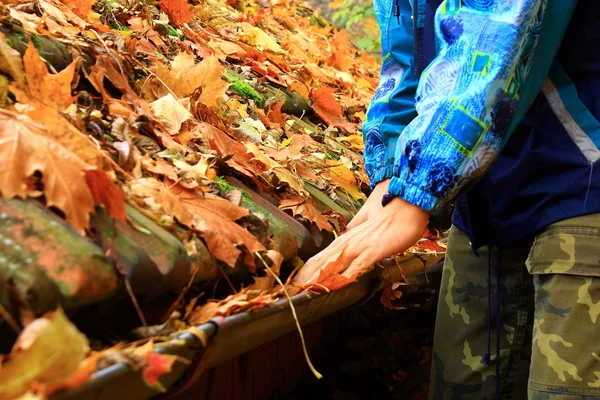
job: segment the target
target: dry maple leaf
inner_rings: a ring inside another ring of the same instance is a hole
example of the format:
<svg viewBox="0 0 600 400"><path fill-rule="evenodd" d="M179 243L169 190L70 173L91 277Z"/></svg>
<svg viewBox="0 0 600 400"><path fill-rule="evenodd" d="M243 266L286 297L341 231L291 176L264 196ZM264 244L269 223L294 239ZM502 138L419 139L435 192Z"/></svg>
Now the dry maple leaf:
<svg viewBox="0 0 600 400"><path fill-rule="evenodd" d="M354 62L352 47L350 41L351 35L343 29L334 34L332 42L332 50L325 61L327 65L329 65L341 71L347 72Z"/></svg>
<svg viewBox="0 0 600 400"><path fill-rule="evenodd" d="M94 210L94 201L90 190L87 184L84 171L92 168L61 145L43 135L43 127L38 125L26 116L22 116L0 109L0 158L4 164L0 172L0 194L7 199L15 197L26 198L28 193L27 188L28 179L38 171L42 174L43 191L48 207L54 206L64 213L67 221L80 233L84 234L89 225L90 215Z"/></svg>
<svg viewBox="0 0 600 400"><path fill-rule="evenodd" d="M342 274L347 267L344 263L344 257L347 247L343 247L345 248L336 256L329 258L321 270L318 277L315 281L309 282L304 286L312 290L327 290L331 291L338 290L356 281L359 273L356 273L350 277L347 277Z"/></svg>
<svg viewBox="0 0 600 400"><path fill-rule="evenodd" d="M327 86L323 86L313 91L312 95L313 99L313 109L317 114L320 117L329 125L343 129L351 133L355 133L357 130L356 125L348 121L343 117L342 108L332 95L337 90Z"/></svg>
<svg viewBox="0 0 600 400"><path fill-rule="evenodd" d="M272 106L272 107L268 113L267 112L267 117L271 123L283 129L284 129L287 120L289 116L281 111L281 108L284 102L279 102Z"/></svg>
<svg viewBox="0 0 600 400"><path fill-rule="evenodd" d="M161 383L159 379L162 375L170 372L173 365L176 361L186 360L176 356L167 354L162 354L155 351L152 339L145 344L133 350L132 353L144 360L146 364L142 370L142 377L147 386L155 390L162 392L166 392L166 388Z"/></svg>
<svg viewBox="0 0 600 400"><path fill-rule="evenodd" d="M209 107L216 107L219 105L218 100L224 96L229 84L221 78L225 72L225 68L221 66L220 62L216 56L210 56L203 59L200 63L196 63L193 56L185 52L180 52L174 59L169 70L164 64L158 64L156 74L178 97L187 97L198 90L199 96L198 101L203 104Z"/></svg>
<svg viewBox="0 0 600 400"><path fill-rule="evenodd" d="M194 16L192 7L190 5L187 0L160 0L160 9L167 14L171 22L176 25L182 25L190 21Z"/></svg>
<svg viewBox="0 0 600 400"><path fill-rule="evenodd" d="M77 155L80 159L89 164L98 168L102 168L103 162L103 156L96 146L87 135L80 131L74 126L57 110L49 107L41 107L27 113L32 120L44 126L43 134L48 137L58 142L68 150Z"/></svg>
<svg viewBox="0 0 600 400"><path fill-rule="evenodd" d="M300 196L295 196L289 199L281 200L279 208L283 210L290 210L294 216L300 216L314 222L320 230L333 231L333 228L326 217L322 215L316 208L313 202Z"/></svg>
<svg viewBox="0 0 600 400"><path fill-rule="evenodd" d="M68 67L56 74L50 74L47 65L40 56L38 51L30 41L23 57L23 62L27 85L27 89L26 94L19 90L13 89L17 96L18 102L28 103L35 106L44 105L55 109L61 111L72 105L75 99L71 94L71 87L75 74L75 69L79 59L74 60Z"/></svg>
<svg viewBox="0 0 600 400"><path fill-rule="evenodd" d="M354 175L346 166L342 165L336 165L328 168L328 176L330 177L333 184L349 194L355 199L366 200L366 196L362 192L356 179Z"/></svg>

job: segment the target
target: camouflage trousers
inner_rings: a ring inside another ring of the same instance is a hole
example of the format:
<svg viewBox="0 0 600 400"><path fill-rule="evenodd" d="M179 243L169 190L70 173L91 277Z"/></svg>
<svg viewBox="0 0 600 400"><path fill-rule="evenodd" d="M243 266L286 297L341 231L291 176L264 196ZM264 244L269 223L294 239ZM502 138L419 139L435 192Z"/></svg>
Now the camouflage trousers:
<svg viewBox="0 0 600 400"><path fill-rule="evenodd" d="M496 248L481 248L476 256L471 249L467 235L455 227L451 229L444 267L436 324L429 399L493 399L497 398L524 399L600 399L600 213L571 219L552 225L530 240L500 251ZM500 362L496 363L496 347L499 336ZM491 358L487 364L485 357L490 347Z"/></svg>

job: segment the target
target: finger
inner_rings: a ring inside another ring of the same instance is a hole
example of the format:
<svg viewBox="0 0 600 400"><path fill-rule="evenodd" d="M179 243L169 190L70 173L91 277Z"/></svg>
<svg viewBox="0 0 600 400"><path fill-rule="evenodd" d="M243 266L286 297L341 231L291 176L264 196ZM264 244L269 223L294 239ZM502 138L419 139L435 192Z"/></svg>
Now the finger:
<svg viewBox="0 0 600 400"><path fill-rule="evenodd" d="M349 231L355 228L366 221L368 218L368 213L359 211L359 213L348 223L344 232L344 233Z"/></svg>
<svg viewBox="0 0 600 400"><path fill-rule="evenodd" d="M373 250L369 247L358 255L350 264L348 268L342 273L342 275L349 278L356 274L360 274L365 271L369 270L378 260L377 252Z"/></svg>

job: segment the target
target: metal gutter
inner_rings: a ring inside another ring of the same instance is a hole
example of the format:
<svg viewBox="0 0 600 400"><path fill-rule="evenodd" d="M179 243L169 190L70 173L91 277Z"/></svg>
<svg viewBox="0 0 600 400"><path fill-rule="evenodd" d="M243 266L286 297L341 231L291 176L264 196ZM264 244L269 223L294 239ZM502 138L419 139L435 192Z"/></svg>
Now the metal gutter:
<svg viewBox="0 0 600 400"><path fill-rule="evenodd" d="M210 351L204 354L205 347L198 337L190 333L184 333L171 341L174 345L167 345L158 349L161 353L178 355L190 360L200 357L207 357L201 362L206 370L295 330L296 326L287 298L274 303L271 307L255 312L247 312L225 318L215 319L196 328L205 335ZM400 277L396 263L389 263L383 268L375 268L352 284L334 292L315 294L301 293L291 297L300 323L304 326L367 299L380 288L381 276ZM50 397L51 400L93 399L98 400L135 400L148 399L159 394L144 384L139 371L134 371L125 364L117 364L94 374L92 380L73 390L58 393ZM424 264L412 256L407 256L400 259L407 279L422 271ZM171 373L162 377L161 381L165 387L170 387L186 374L187 364L176 363Z"/></svg>

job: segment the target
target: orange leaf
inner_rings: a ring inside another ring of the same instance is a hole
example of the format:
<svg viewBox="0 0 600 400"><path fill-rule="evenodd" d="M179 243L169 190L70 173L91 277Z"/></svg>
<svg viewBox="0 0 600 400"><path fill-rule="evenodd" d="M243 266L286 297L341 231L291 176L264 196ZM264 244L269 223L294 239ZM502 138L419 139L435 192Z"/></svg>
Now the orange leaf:
<svg viewBox="0 0 600 400"><path fill-rule="evenodd" d="M267 118L268 118L270 122L278 126L283 129L289 116L281 111L281 108L284 102L279 102L275 104L267 114Z"/></svg>
<svg viewBox="0 0 600 400"><path fill-rule="evenodd" d="M146 366L142 369L142 376L145 383L151 388L165 393L166 389L159 380L162 375L170 372L174 363L178 358L176 356L158 353L154 350L154 346L152 340L143 345L133 350L133 353L140 357L146 362Z"/></svg>
<svg viewBox="0 0 600 400"><path fill-rule="evenodd" d="M356 281L358 273L355 274L350 277L343 276L342 273L347 267L344 263L344 257L347 247L345 247L337 256L336 258L330 258L324 267L320 272L319 276L315 282L310 282L307 286L312 290L322 290L326 289L332 291L340 289Z"/></svg>
<svg viewBox="0 0 600 400"><path fill-rule="evenodd" d="M50 74L46 65L35 46L30 42L24 54L23 61L27 84L27 95L17 90L16 93L19 101L36 105L45 105L60 111L64 110L73 103L75 98L71 94L71 87L75 74L75 69L79 59L74 60L68 67L56 74Z"/></svg>
<svg viewBox="0 0 600 400"><path fill-rule="evenodd" d="M397 300L401 298L403 293L399 288L404 284L400 282L395 283L384 279L384 285L380 299L381 304L390 309L395 310L403 310L406 308L404 307L392 305L392 300Z"/></svg>
<svg viewBox="0 0 600 400"><path fill-rule="evenodd" d="M85 19L91 23L98 23L100 20L99 15L92 10L92 6L96 3L96 0L62 0L62 3L66 6L78 16Z"/></svg>
<svg viewBox="0 0 600 400"><path fill-rule="evenodd" d="M165 12L168 16L171 22L176 25L182 25L190 21L194 17L193 10L187 0L160 0L160 9Z"/></svg>
<svg viewBox="0 0 600 400"><path fill-rule="evenodd" d="M209 107L215 107L219 106L218 99L224 96L229 84L221 78L224 74L225 70L216 56L211 56L204 58L201 62L197 63L192 55L185 52L180 52L174 59L169 70L164 64L158 64L156 74L178 97L186 97L197 91L199 92L199 102Z"/></svg>
<svg viewBox="0 0 600 400"><path fill-rule="evenodd" d="M109 215L118 221L125 222L126 218L125 205L125 196L121 190L108 176L104 171L98 170L86 170L86 179L91 191L93 197L96 202L104 205Z"/></svg>
<svg viewBox="0 0 600 400"><path fill-rule="evenodd" d="M327 65L329 65L341 71L347 72L355 60L353 56L352 46L350 42L351 35L343 29L334 34L332 42L332 49L325 61Z"/></svg>
<svg viewBox="0 0 600 400"><path fill-rule="evenodd" d="M313 109L317 114L320 117L328 124L332 126L341 128L351 133L355 133L357 130L356 125L351 123L344 118L340 104L336 101L332 94L337 90L327 86L323 86L313 92Z"/></svg>
<svg viewBox="0 0 600 400"><path fill-rule="evenodd" d="M87 184L84 171L91 167L54 140L45 137L42 126L36 124L28 117L19 115L0 109L0 158L4 164L0 172L0 194L7 199L15 197L26 198L28 193L27 188L28 179L38 170L42 175L43 190L48 208L54 206L65 214L66 219L79 233L84 234L89 225L90 215L94 210L94 202L90 189Z"/></svg>

